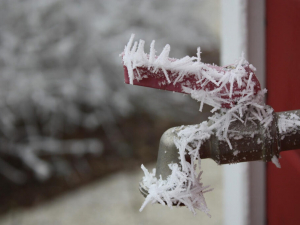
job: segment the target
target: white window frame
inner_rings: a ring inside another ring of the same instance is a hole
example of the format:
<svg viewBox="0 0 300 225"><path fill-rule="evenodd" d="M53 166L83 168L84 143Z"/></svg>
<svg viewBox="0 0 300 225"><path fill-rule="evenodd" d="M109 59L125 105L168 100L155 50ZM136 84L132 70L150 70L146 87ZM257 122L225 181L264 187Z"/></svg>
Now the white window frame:
<svg viewBox="0 0 300 225"><path fill-rule="evenodd" d="M221 64L224 66L232 63L241 56L243 51L247 60L257 68L256 74L262 87L265 88L265 0L221 0ZM242 163L231 165L227 165L223 166L223 181L224 193L223 197L224 209L224 225L245 225L249 224L262 225L266 225L266 177L265 162L258 162Z"/></svg>

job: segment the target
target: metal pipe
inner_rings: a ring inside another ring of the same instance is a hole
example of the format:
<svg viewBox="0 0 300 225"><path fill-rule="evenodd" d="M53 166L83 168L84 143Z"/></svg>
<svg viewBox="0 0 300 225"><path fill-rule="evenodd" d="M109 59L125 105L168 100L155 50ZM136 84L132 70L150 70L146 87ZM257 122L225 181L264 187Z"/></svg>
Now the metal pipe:
<svg viewBox="0 0 300 225"><path fill-rule="evenodd" d="M164 132L160 140L159 147L157 162L156 167L156 175L157 179L161 175L164 180L168 177L167 176L171 174L171 171L168 166L171 163L180 163L178 151L174 143L174 139L177 133L180 129L180 127L174 127L176 128L171 128Z"/></svg>
<svg viewBox="0 0 300 225"><path fill-rule="evenodd" d="M290 134L281 135L280 138L281 147L281 151L285 151L297 149L300 149L300 131L298 130ZM291 110L293 111L278 112L277 114L278 116L283 115L289 116L289 114L296 114L299 118L300 116L300 110Z"/></svg>
<svg viewBox="0 0 300 225"><path fill-rule="evenodd" d="M210 139L203 143L199 150L201 159L212 158L217 164L227 164L251 161L262 160L266 162L271 161L273 156L279 157L279 152L296 149L300 149L300 129L290 133L279 133L278 124L278 119L282 114L289 117L289 114L295 114L300 118L300 110L293 111L273 113L273 121L268 130L258 122L249 124L246 126L242 123L238 121L232 122L229 128L229 131L233 129L241 134L240 140L235 137L229 137L232 146L232 150L226 142L218 139L215 135L211 135ZM162 136L160 140L159 149L156 167L156 177L159 178L161 176L164 180L172 173L168 166L171 163L179 163L179 151L174 143L174 139L177 135L179 131L187 127L187 126L169 128ZM142 181L139 188L141 193L145 198L148 194L148 189L144 187ZM190 161L187 153L186 160Z"/></svg>
<svg viewBox="0 0 300 225"><path fill-rule="evenodd" d="M296 131L291 134L285 135L279 134L278 127L278 119L281 114L285 114L294 113L300 117L300 110L293 111L289 111L285 112L273 113L274 119L268 131L258 122L254 124L249 124L246 126L239 121L236 121L231 124L229 129L233 128L241 134L241 140L234 137L229 138L232 145L232 150L225 141L219 140L214 134L200 147L200 156L202 159L209 158L213 159L217 164L227 164L251 161L262 160L266 162L271 161L273 156L279 157L280 151L285 151L300 148L300 132ZM187 126L181 127L170 128L163 134L160 140L159 149L156 167L156 177L159 178L160 174L164 180L171 174L171 170L169 169L168 164L173 163L179 163L179 153L174 143L174 139L179 131L185 127Z"/></svg>

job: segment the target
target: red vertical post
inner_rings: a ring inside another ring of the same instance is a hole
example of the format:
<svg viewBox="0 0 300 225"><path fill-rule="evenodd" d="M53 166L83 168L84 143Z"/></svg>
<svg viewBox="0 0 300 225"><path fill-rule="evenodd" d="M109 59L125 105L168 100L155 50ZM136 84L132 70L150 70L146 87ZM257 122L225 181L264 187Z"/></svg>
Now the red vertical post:
<svg viewBox="0 0 300 225"><path fill-rule="evenodd" d="M268 90L267 103L274 108L276 112L289 110L300 109L300 0L267 0L266 11L267 9L266 44L266 59L267 77L266 86ZM278 170L272 163L268 163L267 168L267 214L268 224L273 225L277 225L282 224L286 225L293 224L300 224L300 150L293 151L282 153L282 158L280 161L282 168Z"/></svg>

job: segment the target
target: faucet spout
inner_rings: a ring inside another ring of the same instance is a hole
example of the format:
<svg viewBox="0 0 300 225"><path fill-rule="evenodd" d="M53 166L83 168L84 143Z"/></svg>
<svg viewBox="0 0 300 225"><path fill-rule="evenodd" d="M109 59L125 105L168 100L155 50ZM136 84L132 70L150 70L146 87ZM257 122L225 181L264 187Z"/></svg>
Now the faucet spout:
<svg viewBox="0 0 300 225"><path fill-rule="evenodd" d="M158 155L156 167L156 177L158 178L161 176L164 181L167 177L167 176L171 174L171 169L167 166L171 163L178 163L180 162L179 157L178 150L175 145L174 140L174 139L177 135L177 131L181 127L174 127L176 128L171 128L164 132L160 139Z"/></svg>
<svg viewBox="0 0 300 225"><path fill-rule="evenodd" d="M235 121L230 125L230 129L233 129L240 134L240 137L235 136L229 139L232 145L232 150L229 146L226 141L220 140L215 135L211 135L210 139L204 142L199 149L200 157L202 159L211 158L218 164L230 164L242 162L262 160L263 161L268 162L272 160L273 156L279 157L279 152L300 148L300 132L296 131L287 135L279 132L278 125L280 115L285 115L294 114L300 116L300 110L299 110L285 112L273 113L273 121L268 131L258 120L255 124L253 123L245 125L239 121ZM161 176L164 180L171 174L171 170L168 165L171 163L180 163L179 152L173 140L178 137L178 132L183 129L187 128L188 126L169 128L161 137L159 145L159 149L156 167L156 177L159 178ZM186 154L186 160L190 161L188 154Z"/></svg>

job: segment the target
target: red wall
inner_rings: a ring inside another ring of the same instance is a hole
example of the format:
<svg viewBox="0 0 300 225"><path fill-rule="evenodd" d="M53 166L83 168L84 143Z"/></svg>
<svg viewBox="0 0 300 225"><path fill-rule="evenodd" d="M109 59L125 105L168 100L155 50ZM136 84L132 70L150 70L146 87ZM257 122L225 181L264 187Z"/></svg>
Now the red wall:
<svg viewBox="0 0 300 225"><path fill-rule="evenodd" d="M300 109L300 0L267 0L266 10L267 9L266 43L267 49L266 59L267 65L267 80L266 85L268 90L267 103L273 107L276 112L289 110ZM293 224L293 225L300 224L300 151L296 150L282 153L280 161L282 168L278 169L270 162L267 166L267 214L268 224L273 225L282 224L286 225Z"/></svg>

